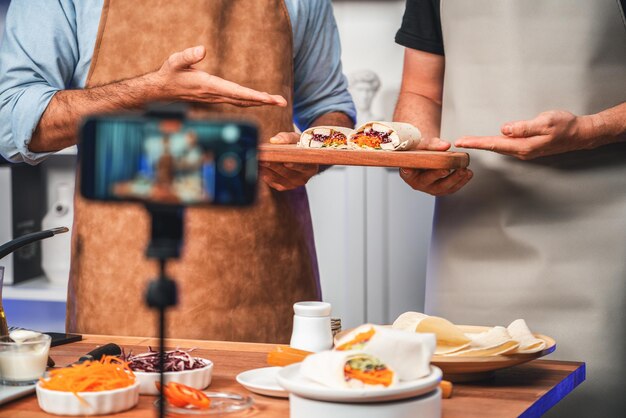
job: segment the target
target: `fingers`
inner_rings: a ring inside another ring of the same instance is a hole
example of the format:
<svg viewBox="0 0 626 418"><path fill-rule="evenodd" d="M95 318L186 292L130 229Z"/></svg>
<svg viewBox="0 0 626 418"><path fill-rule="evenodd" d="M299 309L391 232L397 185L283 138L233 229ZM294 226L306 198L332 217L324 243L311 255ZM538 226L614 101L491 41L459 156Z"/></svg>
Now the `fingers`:
<svg viewBox="0 0 626 418"><path fill-rule="evenodd" d="M268 167L264 167L260 164L261 166L259 170L259 177L267 184L271 187L279 191L284 191L293 189L298 187L298 185L294 184L290 179L281 175Z"/></svg>
<svg viewBox="0 0 626 418"><path fill-rule="evenodd" d="M269 142L273 144L295 144L300 140L300 135L294 132L281 132L270 138Z"/></svg>
<svg viewBox="0 0 626 418"><path fill-rule="evenodd" d="M205 83L207 88L212 96L224 98L225 102L235 104L234 102L240 101L245 102L255 102L261 104L277 105L283 107L287 106L287 102L282 96L276 95L271 95L265 92L260 92L256 90L245 87L238 84L221 78L216 76L209 76Z"/></svg>
<svg viewBox="0 0 626 418"><path fill-rule="evenodd" d="M435 196L441 196L453 193L465 186L473 176L473 171L466 169L458 169L451 173L449 170L420 170L400 169L400 175L406 183L410 185L413 189L428 193Z"/></svg>
<svg viewBox="0 0 626 418"><path fill-rule="evenodd" d="M496 152L501 154L510 155L523 159L529 159L535 157L540 154L542 144L546 143L550 138L546 135L536 136L526 138L509 138L502 136L465 136L458 139L454 145L460 148L472 148Z"/></svg>
<svg viewBox="0 0 626 418"><path fill-rule="evenodd" d="M174 53L167 59L172 68L177 69L184 69L189 67L199 62L204 58L206 54L206 50L204 46L195 46L197 47L188 48L180 52Z"/></svg>
<svg viewBox="0 0 626 418"><path fill-rule="evenodd" d="M445 151L449 149L451 145L450 143L443 140L437 137L427 138L423 138L419 141L417 147L414 149L422 150L441 151Z"/></svg>
<svg viewBox="0 0 626 418"><path fill-rule="evenodd" d="M509 137L518 138L524 138L546 134L550 126L550 120L544 113L531 120L510 122L504 124L501 128L502 134Z"/></svg>
<svg viewBox="0 0 626 418"><path fill-rule="evenodd" d="M305 185L311 177L319 172L319 166L314 164L276 163L259 162L261 177L268 185L280 191L288 190Z"/></svg>

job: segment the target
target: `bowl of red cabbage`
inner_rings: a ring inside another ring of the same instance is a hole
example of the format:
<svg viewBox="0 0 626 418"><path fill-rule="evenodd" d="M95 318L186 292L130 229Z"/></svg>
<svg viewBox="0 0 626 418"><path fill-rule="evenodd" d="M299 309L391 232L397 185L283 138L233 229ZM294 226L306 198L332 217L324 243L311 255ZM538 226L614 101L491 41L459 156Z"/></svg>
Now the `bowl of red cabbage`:
<svg viewBox="0 0 626 418"><path fill-rule="evenodd" d="M190 350L177 349L164 352L164 375L165 383L172 382L176 382L201 390L205 389L210 385L212 376L213 364L210 360L193 356ZM131 353L122 356L128 363L135 375L137 380L140 384L140 394L145 395L158 395L157 385L156 384L160 379L159 369L160 359L159 352L151 349L147 352L135 355Z"/></svg>

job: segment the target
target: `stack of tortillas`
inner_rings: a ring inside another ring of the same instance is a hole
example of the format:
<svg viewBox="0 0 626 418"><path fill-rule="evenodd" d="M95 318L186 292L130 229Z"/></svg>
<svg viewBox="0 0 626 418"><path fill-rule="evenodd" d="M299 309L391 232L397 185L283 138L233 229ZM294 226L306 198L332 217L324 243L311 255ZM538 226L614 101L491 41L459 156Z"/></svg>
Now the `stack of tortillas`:
<svg viewBox="0 0 626 418"><path fill-rule="evenodd" d="M434 333L437 340L437 346L435 350L435 355L476 357L538 352L546 348L546 342L533 336L531 332L523 319L514 320L507 328L497 326L480 333L465 333L457 326L445 319L416 312L406 312L398 317L391 327L412 332Z"/></svg>

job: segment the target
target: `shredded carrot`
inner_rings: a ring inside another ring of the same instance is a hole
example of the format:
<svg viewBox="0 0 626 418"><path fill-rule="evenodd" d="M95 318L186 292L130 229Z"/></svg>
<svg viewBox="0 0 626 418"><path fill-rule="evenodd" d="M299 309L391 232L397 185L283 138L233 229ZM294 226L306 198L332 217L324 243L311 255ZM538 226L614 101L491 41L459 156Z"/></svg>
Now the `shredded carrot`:
<svg viewBox="0 0 626 418"><path fill-rule="evenodd" d="M352 140L354 142L359 146L365 146L377 149L381 149L381 142L382 142L381 138L374 136L370 136L366 134L362 133L355 136Z"/></svg>
<svg viewBox="0 0 626 418"><path fill-rule="evenodd" d="M351 341L347 342L336 348L336 350L340 351L349 350L356 345L367 342L375 335L375 330L372 326L369 331L363 332L356 335Z"/></svg>
<svg viewBox="0 0 626 418"><path fill-rule="evenodd" d="M46 389L58 391L72 392L82 400L77 394L81 392L96 392L124 388L135 384L135 376L127 363L119 358L111 356L105 356L99 361L88 361L65 368L51 370L48 377L40 379L41 387Z"/></svg>
<svg viewBox="0 0 626 418"><path fill-rule="evenodd" d="M344 374L346 378L354 379L362 381L364 384L375 385L382 385L386 387L390 386L393 380L393 372L388 369L365 371L363 371L351 368L348 364L344 368Z"/></svg>

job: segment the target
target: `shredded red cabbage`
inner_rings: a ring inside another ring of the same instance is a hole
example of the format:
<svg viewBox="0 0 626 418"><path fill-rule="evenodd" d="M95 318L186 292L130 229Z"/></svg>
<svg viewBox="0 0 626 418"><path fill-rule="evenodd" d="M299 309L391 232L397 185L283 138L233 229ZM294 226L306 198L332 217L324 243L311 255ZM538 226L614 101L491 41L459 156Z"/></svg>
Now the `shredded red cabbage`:
<svg viewBox="0 0 626 418"><path fill-rule="evenodd" d="M205 367L209 364L205 360L189 355L194 349L188 350L175 349L175 350L164 352L164 372L172 372L192 370ZM159 372L159 352L149 347L149 351L141 354L133 355L131 350L128 355L122 354L122 358L129 363L130 368L136 372Z"/></svg>

